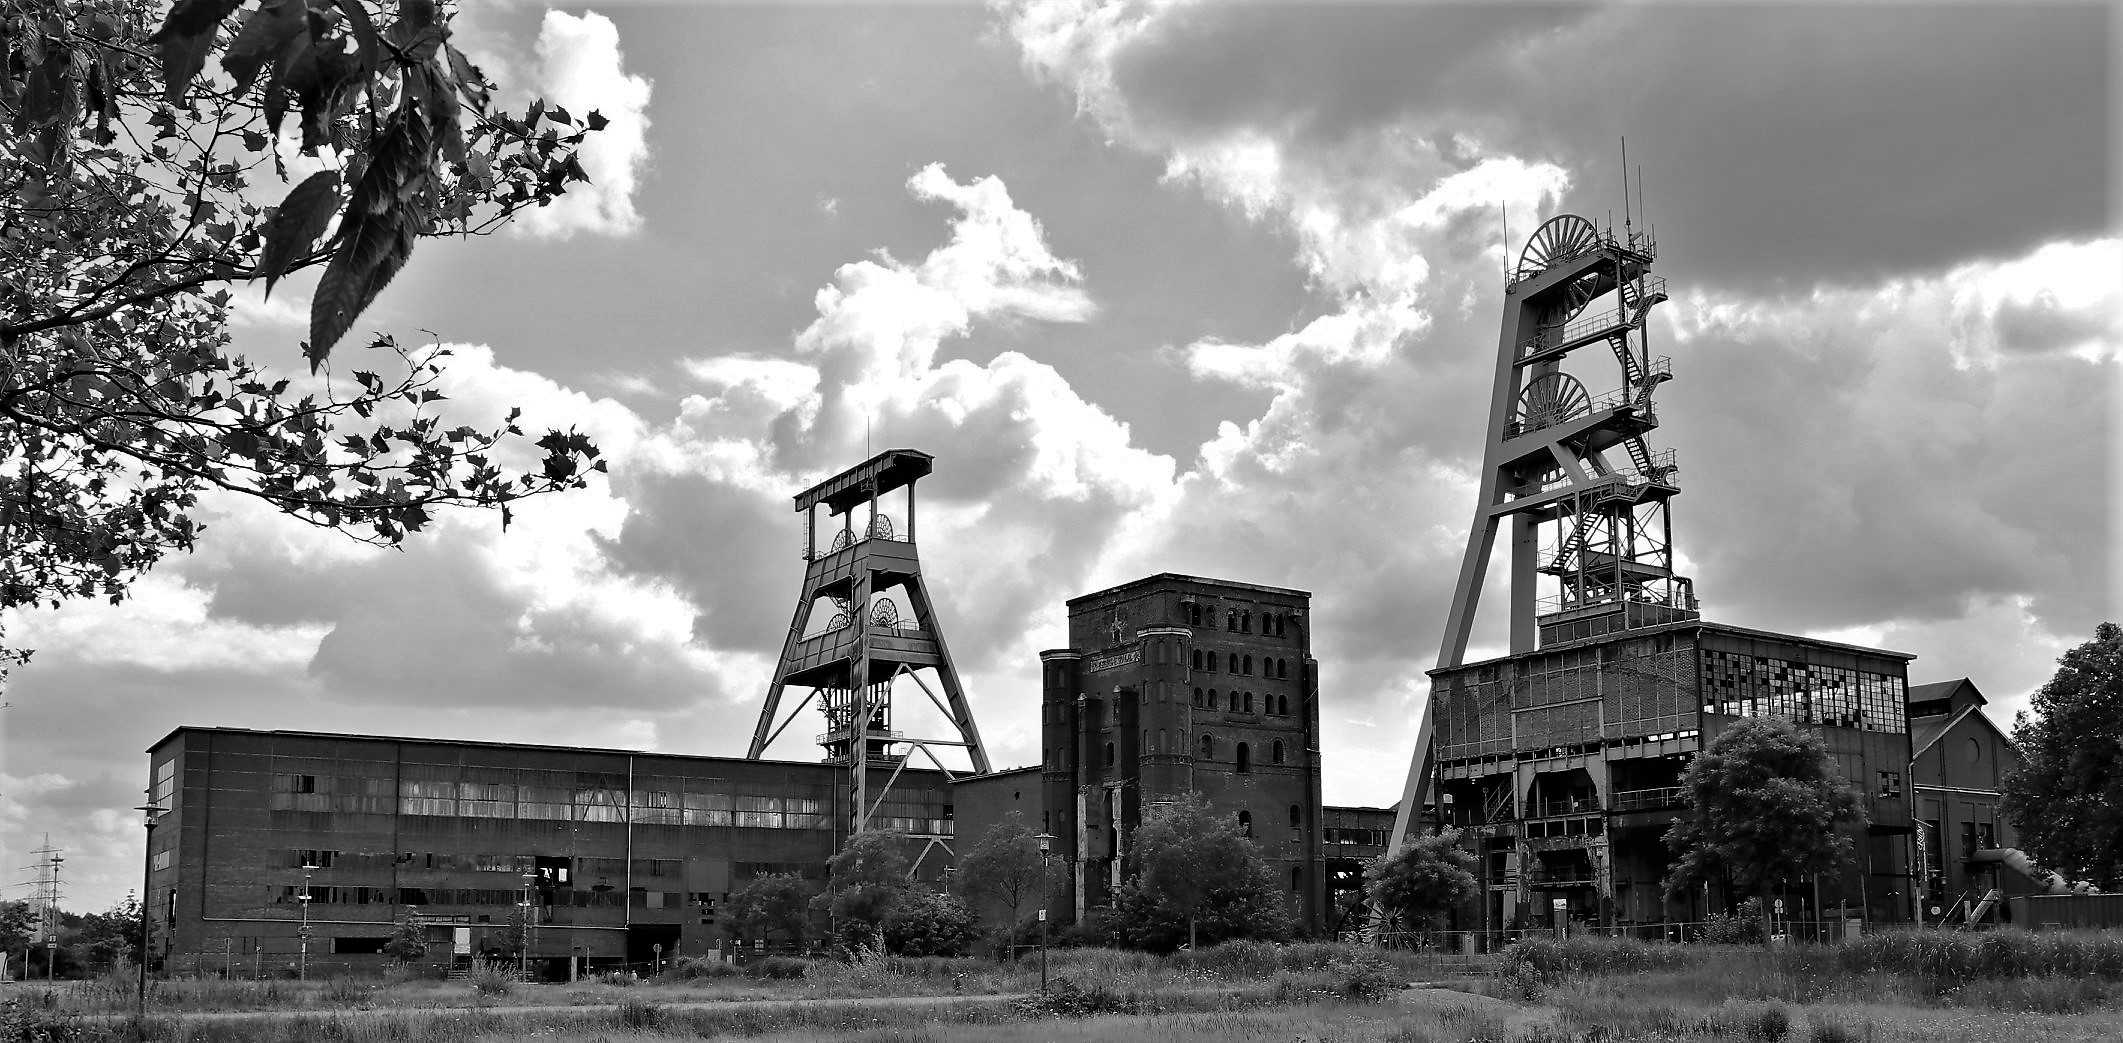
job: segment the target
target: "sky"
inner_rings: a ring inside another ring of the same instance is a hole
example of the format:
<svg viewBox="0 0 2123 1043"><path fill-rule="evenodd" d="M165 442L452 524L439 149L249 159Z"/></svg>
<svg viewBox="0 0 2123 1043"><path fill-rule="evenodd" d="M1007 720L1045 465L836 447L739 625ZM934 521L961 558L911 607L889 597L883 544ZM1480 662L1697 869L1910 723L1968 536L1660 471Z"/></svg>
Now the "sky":
<svg viewBox="0 0 2123 1043"><path fill-rule="evenodd" d="M21 898L43 839L65 852L68 908L105 909L137 884L145 749L179 725L299 729L743 755L803 576L794 493L888 446L935 454L921 497L924 569L995 766L1037 763L1038 651L1063 645L1066 598L1167 570L1311 591L1328 803L1383 806L1398 798L1474 503L1504 270L1540 220L1573 212L1605 225L1622 211L1622 138L1673 299L1653 313L1651 349L1674 359L1653 443L1677 450L1676 547L1710 620L1912 652L1911 682L1974 678L2001 726L2119 603L2123 251L2115 227L2117 16L2103 4L1178 5L1052 2L989 5L477 5L458 16L458 39L512 99L535 94L611 120L587 150L591 184L493 238L424 242L359 327L450 345L451 420L584 429L611 461L586 489L521 505L506 533L491 513L449 514L395 551L373 549L231 498L207 498L199 550L155 568L126 601L13 614L9 641L37 649L0 709L0 883ZM311 279L239 294L232 330L239 351L294 370ZM1505 622L1491 593L1470 656L1502 654ZM815 759L807 738L782 739L770 756Z"/></svg>

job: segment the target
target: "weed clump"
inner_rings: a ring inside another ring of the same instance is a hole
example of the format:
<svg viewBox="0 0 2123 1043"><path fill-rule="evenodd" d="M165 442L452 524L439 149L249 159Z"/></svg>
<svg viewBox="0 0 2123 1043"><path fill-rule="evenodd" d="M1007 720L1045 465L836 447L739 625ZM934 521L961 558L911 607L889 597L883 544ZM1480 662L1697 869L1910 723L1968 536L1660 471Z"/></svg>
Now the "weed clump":
<svg viewBox="0 0 2123 1043"><path fill-rule="evenodd" d="M469 970L466 980L475 992L483 996L501 996L510 993L515 981L515 972L507 964L495 961L479 961Z"/></svg>
<svg viewBox="0 0 2123 1043"><path fill-rule="evenodd" d="M657 1003L635 996L629 996L621 1001L618 1007L618 1020L621 1027L634 1030L654 1030L662 1027L666 1021L664 1008Z"/></svg>
<svg viewBox="0 0 2123 1043"><path fill-rule="evenodd" d="M1054 978L1047 991L1022 998L1014 1005L1018 1014L1027 1017L1047 1017L1080 1018L1103 1014L1131 1014L1136 1012L1138 1005L1133 998L1107 988L1103 983L1095 982L1087 988L1076 984L1071 978Z"/></svg>

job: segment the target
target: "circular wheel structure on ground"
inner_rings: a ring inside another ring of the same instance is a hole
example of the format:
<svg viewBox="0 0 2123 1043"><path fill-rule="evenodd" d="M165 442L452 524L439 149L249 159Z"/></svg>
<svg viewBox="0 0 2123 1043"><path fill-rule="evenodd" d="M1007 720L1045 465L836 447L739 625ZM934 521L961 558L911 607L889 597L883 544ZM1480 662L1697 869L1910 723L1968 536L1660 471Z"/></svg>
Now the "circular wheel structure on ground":
<svg viewBox="0 0 2123 1043"><path fill-rule="evenodd" d="M1519 431L1529 431L1558 425L1590 413L1590 396L1579 380L1565 373L1552 372L1535 377L1520 394L1516 420Z"/></svg>

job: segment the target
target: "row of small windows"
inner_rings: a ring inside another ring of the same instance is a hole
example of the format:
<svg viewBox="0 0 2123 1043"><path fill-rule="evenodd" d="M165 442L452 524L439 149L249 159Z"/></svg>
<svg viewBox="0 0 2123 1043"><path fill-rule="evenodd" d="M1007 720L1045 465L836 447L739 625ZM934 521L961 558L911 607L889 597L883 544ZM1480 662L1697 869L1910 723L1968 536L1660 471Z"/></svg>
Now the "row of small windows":
<svg viewBox="0 0 2123 1043"><path fill-rule="evenodd" d="M1253 656L1227 652L1226 673L1253 675L1255 665ZM1288 679L1288 659L1263 657L1260 663L1261 676L1282 679ZM1217 652L1194 649L1191 654L1191 668L1213 673L1217 667Z"/></svg>
<svg viewBox="0 0 2123 1043"><path fill-rule="evenodd" d="M1253 611L1233 608L1225 610L1225 629L1230 632L1254 633ZM1285 636L1292 616L1282 613L1262 612L1260 633L1266 636L1280 637ZM1215 623L1215 614L1213 609L1205 611L1201 603L1187 602L1182 604L1184 617L1189 625L1195 627L1213 627Z"/></svg>
<svg viewBox="0 0 2123 1043"><path fill-rule="evenodd" d="M1193 706L1212 710L1223 709L1221 697L1216 689L1194 688L1193 693ZM1289 697L1270 693L1262 697L1262 712L1272 716L1289 716ZM1230 697L1228 709L1233 712L1251 713L1255 710L1254 693L1250 691L1234 691L1229 693Z"/></svg>
<svg viewBox="0 0 2123 1043"><path fill-rule="evenodd" d="M1142 733L1142 749L1148 753L1179 752L1179 746L1168 745L1168 730L1158 728L1154 744L1150 729L1144 729ZM1247 774L1251 769L1251 744L1239 741L1234 748L1234 771ZM1199 739L1199 758L1206 760L1214 760L1216 744L1213 736L1205 733ZM1278 738L1271 743L1269 756L1271 765L1286 764L1286 745ZM1103 765L1111 768L1116 762L1116 745L1109 741L1103 745ZM1181 745L1185 743L1184 732L1180 738Z"/></svg>

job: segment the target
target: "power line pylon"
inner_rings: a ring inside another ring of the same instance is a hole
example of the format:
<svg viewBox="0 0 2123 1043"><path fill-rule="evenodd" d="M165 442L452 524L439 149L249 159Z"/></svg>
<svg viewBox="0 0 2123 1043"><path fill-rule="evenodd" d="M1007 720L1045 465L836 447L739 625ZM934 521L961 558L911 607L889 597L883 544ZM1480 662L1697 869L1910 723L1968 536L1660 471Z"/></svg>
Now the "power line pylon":
<svg viewBox="0 0 2123 1043"><path fill-rule="evenodd" d="M963 747L977 773L989 772L989 762L933 608L916 547L915 481L931 473L934 457L916 450L888 450L795 496L795 511L805 517L804 556L807 563L799 602L746 757L756 760L805 707L817 699L828 729L817 738L828 762L850 767L850 832L861 832L885 795L868 793L870 765L891 765L894 779L918 749L949 776L951 772L929 747ZM894 729L892 696L897 679L910 678L943 713L957 734L951 738L910 737ZM905 489L903 531L878 509L881 496ZM806 687L812 692L777 724L783 691L789 686ZM822 550L819 544L818 507L841 523ZM920 670L934 671L941 694L923 679ZM855 526L858 509L867 514L860 530ZM906 602L904 610L891 592L896 589ZM823 626L811 625L826 610Z"/></svg>
<svg viewBox="0 0 2123 1043"><path fill-rule="evenodd" d="M1462 665L1499 527L1510 522L1509 629L1511 654L1531 653L1540 645L1698 617L1692 582L1675 570L1669 502L1678 491L1672 450L1653 450L1644 436L1658 426L1652 393L1671 376L1670 359L1650 355L1646 324L1651 308L1667 299L1664 280L1648 275L1657 253L1649 235L1628 231L1622 239L1576 215L1560 215L1539 227L1507 280L1479 496L1436 665L1442 670ZM1392 839L1397 848L1433 787L1432 708L1426 704ZM1594 397L1577 374L1590 371L1581 349L1613 356L1617 389Z"/></svg>

